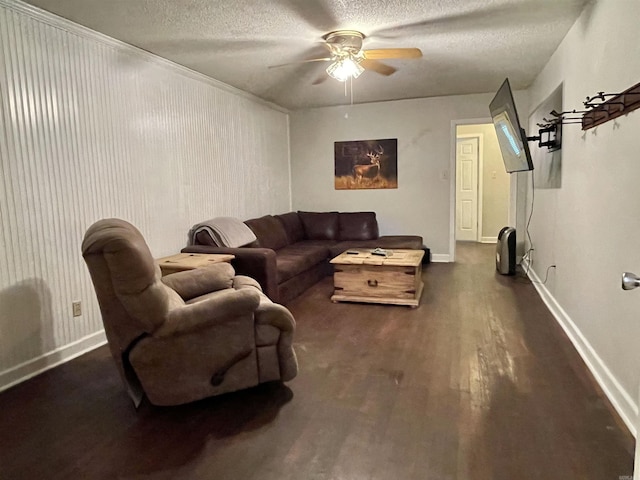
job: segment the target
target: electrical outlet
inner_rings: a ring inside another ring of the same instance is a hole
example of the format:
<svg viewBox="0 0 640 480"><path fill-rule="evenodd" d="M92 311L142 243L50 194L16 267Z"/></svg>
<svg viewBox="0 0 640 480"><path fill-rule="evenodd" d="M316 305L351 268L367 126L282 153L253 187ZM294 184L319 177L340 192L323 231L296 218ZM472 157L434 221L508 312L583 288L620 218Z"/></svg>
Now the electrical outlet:
<svg viewBox="0 0 640 480"><path fill-rule="evenodd" d="M80 300L72 303L72 307L73 315L74 317L78 317L82 315L81 304Z"/></svg>

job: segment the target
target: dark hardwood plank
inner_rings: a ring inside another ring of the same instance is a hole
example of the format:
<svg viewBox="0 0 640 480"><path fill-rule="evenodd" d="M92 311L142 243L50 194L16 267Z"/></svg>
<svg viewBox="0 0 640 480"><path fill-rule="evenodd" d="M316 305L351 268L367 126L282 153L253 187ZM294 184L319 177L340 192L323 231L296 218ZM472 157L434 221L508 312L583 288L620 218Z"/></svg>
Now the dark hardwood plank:
<svg viewBox="0 0 640 480"><path fill-rule="evenodd" d="M425 289L419 308L364 304L331 303L332 281L326 279L289 304L298 324L296 343L301 374L287 385L269 384L179 407L161 408L145 404L136 412L124 392L105 346L0 394L0 478L5 479L244 479L455 479L459 480L544 479L615 479L632 473L634 442L573 348L526 278L498 276L494 271L492 245L459 244L457 264L430 264L423 273Z"/></svg>

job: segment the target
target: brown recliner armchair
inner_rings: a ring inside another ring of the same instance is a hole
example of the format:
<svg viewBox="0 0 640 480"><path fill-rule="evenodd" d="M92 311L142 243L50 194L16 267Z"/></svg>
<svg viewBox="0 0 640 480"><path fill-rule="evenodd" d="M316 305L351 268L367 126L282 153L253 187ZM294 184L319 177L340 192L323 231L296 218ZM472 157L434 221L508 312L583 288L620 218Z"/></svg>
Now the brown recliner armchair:
<svg viewBox="0 0 640 480"><path fill-rule="evenodd" d="M82 252L94 284L111 353L136 408L146 394L150 402L157 405L175 405L253 386L266 381L288 381L297 375L297 360L291 344L296 321L285 307L271 302L262 292L258 283L249 277L235 275L233 267L227 263L214 264L205 268L175 273L162 278L160 270L140 232L128 222L117 219L104 219L95 223L87 230L82 245Z"/></svg>

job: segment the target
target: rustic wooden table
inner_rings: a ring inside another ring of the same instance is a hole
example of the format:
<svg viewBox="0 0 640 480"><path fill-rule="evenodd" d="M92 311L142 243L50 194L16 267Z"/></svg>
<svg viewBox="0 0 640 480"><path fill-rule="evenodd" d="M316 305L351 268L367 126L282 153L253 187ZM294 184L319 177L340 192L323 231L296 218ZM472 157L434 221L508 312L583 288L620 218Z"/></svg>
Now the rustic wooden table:
<svg viewBox="0 0 640 480"><path fill-rule="evenodd" d="M421 277L423 251L402 249L386 250L387 256L374 255L371 249L349 249L330 261L334 266L334 293L331 298L333 302L344 301L403 305L417 307L424 287Z"/></svg>

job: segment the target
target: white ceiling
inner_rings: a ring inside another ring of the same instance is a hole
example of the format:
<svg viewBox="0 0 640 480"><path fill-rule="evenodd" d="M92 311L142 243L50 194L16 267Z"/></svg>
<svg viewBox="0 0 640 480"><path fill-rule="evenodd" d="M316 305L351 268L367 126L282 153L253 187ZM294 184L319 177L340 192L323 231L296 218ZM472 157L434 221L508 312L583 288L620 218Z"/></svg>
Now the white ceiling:
<svg viewBox="0 0 640 480"><path fill-rule="evenodd" d="M289 109L345 104L350 101L344 94L344 84L332 79L317 85L311 85L327 66L325 62L303 63L268 69L269 65L277 65L315 56L326 56L327 50L320 44L323 35L336 29L354 29L365 34L364 48L418 47L425 55L420 59L383 61L399 70L389 78L366 70L353 84L353 103L495 91L507 75L514 89L528 88L589 0L240 0L28 0L27 2L97 31L136 46Z"/></svg>

